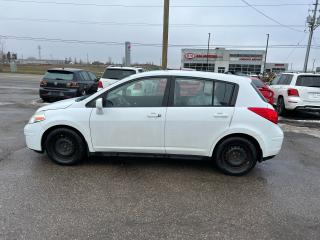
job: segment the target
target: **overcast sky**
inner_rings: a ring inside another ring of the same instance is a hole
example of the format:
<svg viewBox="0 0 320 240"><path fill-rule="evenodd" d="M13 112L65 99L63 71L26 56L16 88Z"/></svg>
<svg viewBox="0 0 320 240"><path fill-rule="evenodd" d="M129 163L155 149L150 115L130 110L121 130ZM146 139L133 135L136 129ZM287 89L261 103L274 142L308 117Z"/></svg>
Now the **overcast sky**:
<svg viewBox="0 0 320 240"><path fill-rule="evenodd" d="M144 26L118 25L112 25L68 23L63 21L75 21L133 23L162 24L163 9L159 7L136 7L86 6L31 3L31 2L0 0L1 15L0 20L0 35L6 35L22 37L31 37L88 40L107 42L124 42L162 44L162 27L157 25ZM256 7L261 11L285 25L302 25L294 28L301 31L296 31L283 27L227 27L201 26L185 27L171 26L169 32L169 44L188 45L186 44L206 45L208 32L211 32L213 37L211 42L212 48L216 45L253 45L264 46L266 41L266 34L270 32L270 45L294 45L298 43L306 44L308 39L304 26L306 18L314 0L246 0L251 4L279 4L294 3L311 4L304 6ZM225 25L249 24L266 25L277 25L249 7L240 8L222 7L173 7L177 5L245 5L241 0L171 0L170 19L170 24ZM32 56L38 57L37 46L42 45L42 58L52 59L62 59L69 57L85 60L87 52L90 60L96 60L107 61L110 56L113 61L121 62L124 52L124 47L119 45L87 44L53 42L25 41L9 39L4 39L5 50L17 52L20 58L23 53L24 58ZM284 62L293 63L293 69L301 69L304 61L305 49L283 49L271 48L269 53L267 62ZM161 48L154 46L132 46L132 62L152 62L159 64L161 57ZM122 0L118 1L104 0L33 0L40 2L58 2L135 5L162 5L164 0ZM169 67L180 67L181 47L170 47L168 57ZM309 66L312 67L313 58L317 60L315 65L320 66L320 49L312 49ZM313 44L320 44L320 27L315 32ZM29 21L33 19L61 20L58 22Z"/></svg>

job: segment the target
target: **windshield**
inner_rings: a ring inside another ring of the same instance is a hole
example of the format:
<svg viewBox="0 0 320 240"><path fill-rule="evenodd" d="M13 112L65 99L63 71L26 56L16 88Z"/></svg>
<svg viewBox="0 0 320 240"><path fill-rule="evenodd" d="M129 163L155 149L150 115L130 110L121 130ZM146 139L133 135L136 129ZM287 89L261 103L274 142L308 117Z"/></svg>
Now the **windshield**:
<svg viewBox="0 0 320 240"><path fill-rule="evenodd" d="M320 86L320 75L317 75L313 76L299 76L296 83L296 86L302 86L311 87L315 87L319 88Z"/></svg>
<svg viewBox="0 0 320 240"><path fill-rule="evenodd" d="M102 76L102 78L113 79L120 80L124 78L134 74L136 73L135 70L123 69L106 69Z"/></svg>
<svg viewBox="0 0 320 240"><path fill-rule="evenodd" d="M72 81L73 79L73 73L71 72L55 70L49 70L45 75L43 78L43 79L48 80L57 80Z"/></svg>

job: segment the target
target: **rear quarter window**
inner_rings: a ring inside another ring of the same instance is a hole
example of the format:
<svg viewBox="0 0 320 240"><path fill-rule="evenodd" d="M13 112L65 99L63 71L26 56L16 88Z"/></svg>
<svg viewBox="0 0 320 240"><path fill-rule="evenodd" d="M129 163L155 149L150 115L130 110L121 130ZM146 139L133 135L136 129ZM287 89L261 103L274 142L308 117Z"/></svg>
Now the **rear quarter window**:
<svg viewBox="0 0 320 240"><path fill-rule="evenodd" d="M253 88L264 102L268 102L264 97L257 87L255 85L252 81L251 84L251 85Z"/></svg>

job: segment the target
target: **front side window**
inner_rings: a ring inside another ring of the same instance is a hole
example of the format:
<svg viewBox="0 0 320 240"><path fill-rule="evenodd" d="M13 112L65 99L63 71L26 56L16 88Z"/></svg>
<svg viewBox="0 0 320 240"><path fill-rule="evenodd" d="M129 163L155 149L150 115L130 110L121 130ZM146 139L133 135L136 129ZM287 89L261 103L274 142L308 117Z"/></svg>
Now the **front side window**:
<svg viewBox="0 0 320 240"><path fill-rule="evenodd" d="M108 92L104 99L104 105L107 107L161 107L163 102L166 88L167 84L167 78L148 78L146 79L136 80L120 86Z"/></svg>

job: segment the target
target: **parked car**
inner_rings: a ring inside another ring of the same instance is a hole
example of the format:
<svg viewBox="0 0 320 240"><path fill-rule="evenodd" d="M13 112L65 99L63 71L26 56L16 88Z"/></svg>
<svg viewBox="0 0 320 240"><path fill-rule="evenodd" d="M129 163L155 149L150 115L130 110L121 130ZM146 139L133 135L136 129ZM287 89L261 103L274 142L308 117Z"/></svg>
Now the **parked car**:
<svg viewBox="0 0 320 240"><path fill-rule="evenodd" d="M275 78L272 82L270 86L274 93L274 103L277 107L278 115L285 115L288 110L297 110L313 112L320 112L320 74L306 73L283 73Z"/></svg>
<svg viewBox="0 0 320 240"><path fill-rule="evenodd" d="M98 86L98 90L100 90L107 87L112 84L131 75L144 72L144 69L142 68L132 67L110 66L106 68L102 76L99 81Z"/></svg>
<svg viewBox="0 0 320 240"><path fill-rule="evenodd" d="M283 140L283 132L277 124L278 118L277 113L274 109L261 95L251 82L245 77L215 73L191 71L154 71L130 76L92 95L58 102L42 107L36 111L24 129L27 146L31 149L40 152L46 151L50 159L59 164L70 165L78 163L89 155L109 155L169 156L192 157L198 159L209 159L215 163L222 172L232 175L242 175L248 173L258 162L272 158L279 153ZM131 93L137 84L146 90L136 94Z"/></svg>
<svg viewBox="0 0 320 240"><path fill-rule="evenodd" d="M39 92L40 98L44 101L58 100L77 97L93 93L97 91L98 83L97 77L91 72L80 69L68 68L56 68L54 69L49 69L43 77L40 83L40 87Z"/></svg>
<svg viewBox="0 0 320 240"><path fill-rule="evenodd" d="M273 91L267 84L257 77L250 77L250 80L251 78L253 84L255 85L264 97L268 102L268 103L273 104L274 102L274 93Z"/></svg>

